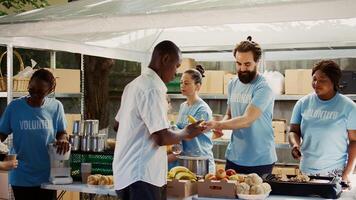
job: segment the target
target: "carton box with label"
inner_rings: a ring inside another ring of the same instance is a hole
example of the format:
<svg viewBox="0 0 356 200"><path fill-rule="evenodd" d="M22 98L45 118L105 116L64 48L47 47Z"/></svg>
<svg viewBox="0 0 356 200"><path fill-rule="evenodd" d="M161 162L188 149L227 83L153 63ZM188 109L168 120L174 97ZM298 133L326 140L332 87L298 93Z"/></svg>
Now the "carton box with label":
<svg viewBox="0 0 356 200"><path fill-rule="evenodd" d="M232 181L230 180L226 181L208 180L199 180L198 183L198 196L201 197L221 198L236 199L236 181Z"/></svg>

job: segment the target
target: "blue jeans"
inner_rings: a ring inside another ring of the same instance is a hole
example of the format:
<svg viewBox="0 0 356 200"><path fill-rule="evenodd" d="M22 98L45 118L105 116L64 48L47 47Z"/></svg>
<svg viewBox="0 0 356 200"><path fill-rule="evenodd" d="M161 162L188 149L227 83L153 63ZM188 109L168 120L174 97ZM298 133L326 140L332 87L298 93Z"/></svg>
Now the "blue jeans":
<svg viewBox="0 0 356 200"><path fill-rule="evenodd" d="M253 166L243 166L237 165L234 163L228 160L226 160L226 164L225 169L234 169L237 173L242 174L246 174L255 173L261 176L264 174L271 174L273 169L274 163L273 163L269 165Z"/></svg>

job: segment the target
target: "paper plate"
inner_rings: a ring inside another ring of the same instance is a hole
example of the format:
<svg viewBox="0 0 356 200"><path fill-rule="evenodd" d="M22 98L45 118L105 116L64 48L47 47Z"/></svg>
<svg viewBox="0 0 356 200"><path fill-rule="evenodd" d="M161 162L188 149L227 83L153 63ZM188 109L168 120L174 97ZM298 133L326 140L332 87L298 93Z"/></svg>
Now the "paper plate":
<svg viewBox="0 0 356 200"><path fill-rule="evenodd" d="M238 193L238 197L239 199L250 200L262 200L266 199L269 195L269 193L265 193L267 194L255 195L239 194Z"/></svg>

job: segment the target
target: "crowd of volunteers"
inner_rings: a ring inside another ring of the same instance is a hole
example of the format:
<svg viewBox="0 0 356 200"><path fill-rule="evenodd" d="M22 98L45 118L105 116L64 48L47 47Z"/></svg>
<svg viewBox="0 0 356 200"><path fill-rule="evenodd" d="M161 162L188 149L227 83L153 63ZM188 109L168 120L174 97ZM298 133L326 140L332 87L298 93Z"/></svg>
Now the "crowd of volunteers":
<svg viewBox="0 0 356 200"><path fill-rule="evenodd" d="M186 98L180 107L177 121L173 128L168 119L167 83L174 79L177 70L181 62L181 52L177 45L170 41L163 41L157 44L153 50L151 60L147 68L142 74L127 85L123 91L120 108L116 114L114 127L117 132L117 143L114 154L113 169L116 194L122 199L153 199L165 199L165 187L168 168L178 165L177 155L166 153L167 145L181 144L182 148L181 155L209 157L209 172L215 172L212 136L221 137L224 130L233 130L226 152L226 169L233 169L240 173L256 173L260 175L271 173L277 159L272 124L275 95L265 79L258 71L262 50L259 44L250 37L237 44L233 51L237 75L228 85L227 107L225 117L220 121L213 120L210 107L199 95L205 70L203 66L199 65L184 72L181 78L181 92ZM340 176L345 182L350 182L350 176L355 168L356 158L356 103L339 93L338 83L341 77L341 69L333 60L322 60L314 65L311 76L314 91L299 100L294 107L290 123L289 142L292 148L291 154L295 159L299 159L301 172L308 175ZM8 105L1 117L0 124L0 138L3 142L9 134L13 134L13 146L10 152L18 155L16 160L0 161L0 170L10 170L9 181L16 200L27 199L30 195L36 199L54 199L56 194L49 190L40 189L41 184L49 181L50 164L47 146L54 141L60 154L69 151L69 146L63 107L59 100L47 96L55 90L56 82L51 72L42 68L35 72L29 82L28 95L14 100ZM188 115L190 115L199 120L189 124Z"/></svg>

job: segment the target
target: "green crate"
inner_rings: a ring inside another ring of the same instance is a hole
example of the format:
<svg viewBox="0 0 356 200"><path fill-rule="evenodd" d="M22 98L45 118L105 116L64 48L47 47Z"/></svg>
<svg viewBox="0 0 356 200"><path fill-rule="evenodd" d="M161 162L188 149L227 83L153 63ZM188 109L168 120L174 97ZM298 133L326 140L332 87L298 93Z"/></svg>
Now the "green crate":
<svg viewBox="0 0 356 200"><path fill-rule="evenodd" d="M112 175L113 174L112 167L113 158L113 154L109 153L105 153L99 154L101 153L87 152L72 152L70 157L71 173L73 180L77 181L81 181L81 174L80 170L81 166L81 163L91 163L92 165L92 174Z"/></svg>
<svg viewBox="0 0 356 200"><path fill-rule="evenodd" d="M180 75L176 75L174 79L175 80L173 80L170 82L166 84L166 85L168 89L167 93L180 93L180 85L181 73Z"/></svg>

